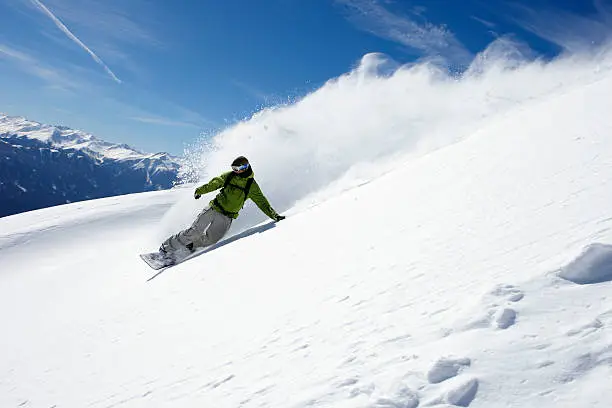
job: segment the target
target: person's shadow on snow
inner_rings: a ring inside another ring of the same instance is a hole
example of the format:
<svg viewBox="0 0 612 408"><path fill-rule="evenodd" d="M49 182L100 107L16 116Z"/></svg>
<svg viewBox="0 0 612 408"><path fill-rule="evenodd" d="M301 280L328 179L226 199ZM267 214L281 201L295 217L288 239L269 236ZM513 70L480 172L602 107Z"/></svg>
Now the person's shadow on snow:
<svg viewBox="0 0 612 408"><path fill-rule="evenodd" d="M261 233L270 229L274 228L276 225L276 221L270 221L265 224L253 227L250 228L238 234L232 236L228 238L222 240L210 246L196 252L192 254L176 264L171 266L174 266L205 254L236 241L258 233ZM167 267L160 270L154 275L146 281L150 281L162 273L170 267Z"/></svg>

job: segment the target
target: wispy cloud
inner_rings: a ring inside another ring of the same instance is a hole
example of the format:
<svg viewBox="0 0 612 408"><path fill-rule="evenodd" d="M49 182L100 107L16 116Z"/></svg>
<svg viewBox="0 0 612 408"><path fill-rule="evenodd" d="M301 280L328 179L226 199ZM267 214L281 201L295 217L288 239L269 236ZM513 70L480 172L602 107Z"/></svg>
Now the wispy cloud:
<svg viewBox="0 0 612 408"><path fill-rule="evenodd" d="M153 32L160 30L163 23L152 17L156 9L149 0L131 0L129 2L118 0L44 0L47 5L51 5L56 15L61 15L62 21L72 27L78 27L79 32L85 32L91 38L88 42L95 43L97 48L106 44L110 44L114 47L127 44L136 46L159 47L165 45Z"/></svg>
<svg viewBox="0 0 612 408"><path fill-rule="evenodd" d="M377 0L335 0L337 4L345 7L347 19L360 29L371 33L379 37L390 40L417 51L423 55L441 57L454 63L468 63L473 56L446 26L436 25L426 22L420 22L410 16L397 14L389 10L384 4L388 4L392 2ZM422 8L412 8L412 14L422 21L424 12Z"/></svg>
<svg viewBox="0 0 612 408"><path fill-rule="evenodd" d="M607 43L612 39L612 9L602 1L593 1L596 12L589 16L576 14L555 8L539 9L514 4L510 5L514 10L512 20L518 25L540 37L553 43L570 52L577 52Z"/></svg>
<svg viewBox="0 0 612 408"><path fill-rule="evenodd" d="M167 44L155 34L163 31L166 24L159 20L159 9L148 0L132 0L128 2L120 0L38 0L44 1L48 8L52 9L57 16L61 16L62 22L71 28L72 32L78 32L81 38L87 38L87 44L92 49L111 66L121 66L124 72L129 71L139 76L146 75L147 69L139 64L135 57L137 53L133 52L135 47L145 50L164 48Z"/></svg>
<svg viewBox="0 0 612 408"><path fill-rule="evenodd" d="M32 62L33 58L24 52L15 49L4 44L0 44L0 57L8 58L19 61L24 62Z"/></svg>
<svg viewBox="0 0 612 408"><path fill-rule="evenodd" d="M250 85L241 81L233 79L235 80L231 80L231 83L238 88L239 88L251 96L266 103L276 99L278 99L275 95L268 93L252 85Z"/></svg>
<svg viewBox="0 0 612 408"><path fill-rule="evenodd" d="M129 118L129 119L143 123L159 125L167 126L190 127L197 128L201 127L193 123L175 120L170 119L159 116L134 116Z"/></svg>
<svg viewBox="0 0 612 408"><path fill-rule="evenodd" d="M471 16L471 20L472 19L480 23L486 27L492 29L496 29L497 27L498 26L494 23L479 17L475 16Z"/></svg>
<svg viewBox="0 0 612 408"><path fill-rule="evenodd" d="M4 44L0 44L0 59L5 59L16 65L22 71L27 72L43 80L56 89L65 91L74 88L78 86L74 79L69 79L67 75L62 71L51 67L41 62L37 58L26 52Z"/></svg>
<svg viewBox="0 0 612 408"><path fill-rule="evenodd" d="M133 121L144 123L164 126L187 127L202 129L218 128L219 124L211 120L192 110L173 102L159 98L155 95L147 92L143 93L138 93L140 99L146 99L154 104L144 107L136 107L126 104L124 106L125 117Z"/></svg>
<svg viewBox="0 0 612 408"><path fill-rule="evenodd" d="M103 61L86 45L69 30L47 7L42 3L38 0L31 0L40 10L44 12L65 35L74 42L78 45L90 55L96 63L100 65L113 80L118 83L122 82Z"/></svg>
<svg viewBox="0 0 612 408"><path fill-rule="evenodd" d="M160 18L160 8L153 4L148 0L132 0L128 2L121 0L38 0L44 4L71 32L79 37L109 67L115 72L119 66L122 71L121 81L127 80L123 76L134 74L139 77L147 76L149 71L137 58L142 52L134 52L136 48L147 52L153 49L162 49L168 45L156 34L163 31L166 25ZM49 29L43 28L39 33L55 44L65 48L73 47L73 41L66 41L66 33L49 25ZM15 11L32 17L39 14L42 9L32 0L13 1ZM31 12L36 9L37 13Z"/></svg>

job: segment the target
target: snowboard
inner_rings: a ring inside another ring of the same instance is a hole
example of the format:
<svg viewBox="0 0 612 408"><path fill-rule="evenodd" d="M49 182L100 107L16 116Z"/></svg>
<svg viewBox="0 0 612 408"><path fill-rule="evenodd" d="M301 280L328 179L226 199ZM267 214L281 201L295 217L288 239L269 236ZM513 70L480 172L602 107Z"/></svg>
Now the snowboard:
<svg viewBox="0 0 612 408"><path fill-rule="evenodd" d="M147 253L138 255L153 269L156 270L160 270L172 267L186 261L203 253L207 251L207 249L201 248L193 252L187 253L181 253L181 252L173 254L176 258L174 261L164 257L160 252Z"/></svg>
<svg viewBox="0 0 612 408"><path fill-rule="evenodd" d="M174 253L178 258L175 262L170 262L159 252L146 253L138 255L152 268L157 271L160 271L179 264L193 258L216 249L240 239L244 238L257 233L261 233L267 230L275 227L276 221L268 221L268 222L258 225L240 233L223 240L215 244L205 248L199 248L195 251L190 253Z"/></svg>
<svg viewBox="0 0 612 408"><path fill-rule="evenodd" d="M153 270L158 270L175 265L177 263L171 261L163 256L160 252L154 252L150 253L147 253L139 255L142 260L150 266Z"/></svg>

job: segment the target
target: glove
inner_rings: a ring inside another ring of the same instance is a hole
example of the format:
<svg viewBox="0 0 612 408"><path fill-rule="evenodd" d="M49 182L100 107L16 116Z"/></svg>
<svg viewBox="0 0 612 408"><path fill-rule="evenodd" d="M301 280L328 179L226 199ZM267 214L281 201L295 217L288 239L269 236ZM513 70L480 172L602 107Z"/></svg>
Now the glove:
<svg viewBox="0 0 612 408"><path fill-rule="evenodd" d="M201 194L198 194L197 189L195 193L194 191L194 197L196 200L200 198L201 196Z"/></svg>
<svg viewBox="0 0 612 408"><path fill-rule="evenodd" d="M279 221L284 220L286 217L282 215L276 214L274 218L274 220L278 222Z"/></svg>

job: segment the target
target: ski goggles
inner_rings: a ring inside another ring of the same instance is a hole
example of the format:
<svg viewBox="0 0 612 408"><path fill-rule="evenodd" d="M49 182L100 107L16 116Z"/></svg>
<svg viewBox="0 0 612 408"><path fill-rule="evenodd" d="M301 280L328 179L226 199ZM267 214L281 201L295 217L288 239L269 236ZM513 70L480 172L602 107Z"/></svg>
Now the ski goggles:
<svg viewBox="0 0 612 408"><path fill-rule="evenodd" d="M231 166L232 170L236 172L241 172L248 169L249 168L249 164L247 163L242 165L236 166Z"/></svg>

